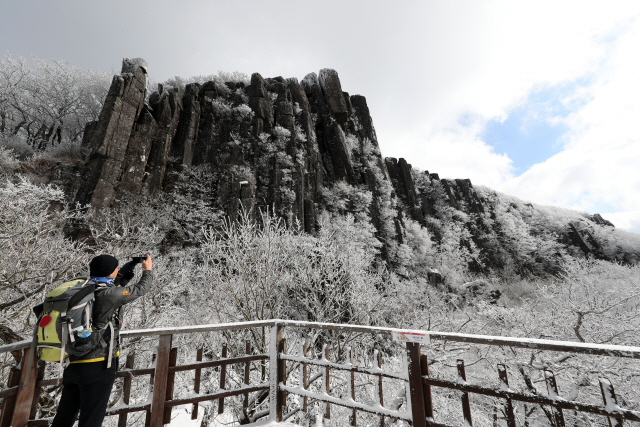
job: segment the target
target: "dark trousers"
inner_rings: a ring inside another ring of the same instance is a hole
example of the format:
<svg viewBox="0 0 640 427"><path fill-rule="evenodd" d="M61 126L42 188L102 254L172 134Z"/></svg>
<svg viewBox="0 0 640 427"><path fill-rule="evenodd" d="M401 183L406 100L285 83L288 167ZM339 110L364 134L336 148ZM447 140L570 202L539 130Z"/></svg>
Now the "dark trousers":
<svg viewBox="0 0 640 427"><path fill-rule="evenodd" d="M118 359L114 357L111 368L106 368L107 361L71 364L64 370L63 379L63 391L57 412L51 427L71 427L80 413L78 427L100 427L104 419L112 387L115 380L118 363Z"/></svg>

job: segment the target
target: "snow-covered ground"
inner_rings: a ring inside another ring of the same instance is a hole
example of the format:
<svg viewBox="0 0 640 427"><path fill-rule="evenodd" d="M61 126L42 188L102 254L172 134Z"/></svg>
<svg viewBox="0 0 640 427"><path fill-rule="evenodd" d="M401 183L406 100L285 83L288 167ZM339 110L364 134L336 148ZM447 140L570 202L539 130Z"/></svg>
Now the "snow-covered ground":
<svg viewBox="0 0 640 427"><path fill-rule="evenodd" d="M276 423L276 422L265 420L267 421L263 421L248 425L247 427L297 427L301 427L300 426L287 422Z"/></svg>
<svg viewBox="0 0 640 427"><path fill-rule="evenodd" d="M203 415L205 411L201 409L199 412L198 418L194 420L191 419L191 405L185 405L174 408L172 412L172 417L170 426L175 427L200 427ZM301 427L297 425L289 422L276 423L268 420L264 420L245 426L248 427ZM217 416L211 425L215 427L220 426L224 426L226 427L233 424L233 415L230 413L224 413Z"/></svg>

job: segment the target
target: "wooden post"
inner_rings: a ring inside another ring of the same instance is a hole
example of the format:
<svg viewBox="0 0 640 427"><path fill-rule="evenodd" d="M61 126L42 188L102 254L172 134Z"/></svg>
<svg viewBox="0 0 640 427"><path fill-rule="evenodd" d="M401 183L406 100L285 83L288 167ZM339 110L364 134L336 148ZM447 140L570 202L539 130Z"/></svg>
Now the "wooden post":
<svg viewBox="0 0 640 427"><path fill-rule="evenodd" d="M282 422L283 418L283 402L282 395L280 392L280 383L282 380L282 373L280 369L279 354L282 348L283 334L283 327L279 325L275 325L271 327L271 334L269 346L270 358L269 364L270 370L269 378L270 388L270 392L269 396L270 400L270 420L278 422Z"/></svg>
<svg viewBox="0 0 640 427"><path fill-rule="evenodd" d="M250 380L250 369L251 363L246 361L244 372L244 384L249 386ZM245 347L245 354L250 355L252 351L251 344L250 340L246 340ZM243 409L247 409L249 400L249 393L244 393Z"/></svg>
<svg viewBox="0 0 640 427"><path fill-rule="evenodd" d="M605 407L609 408L613 408L617 407L617 401L613 386L610 381L606 378L599 378L600 387ZM608 417L609 425L611 427L622 427L623 423L623 419L620 417Z"/></svg>
<svg viewBox="0 0 640 427"><path fill-rule="evenodd" d="M173 396L174 388L175 376L175 372L169 372L167 379L167 386L166 390L165 401L172 400ZM173 347L171 350L169 360L169 367L173 367L176 366L177 360L177 348ZM172 407L164 407L164 413L163 420L164 424L169 424L171 420Z"/></svg>
<svg viewBox="0 0 640 427"><path fill-rule="evenodd" d="M515 419L512 402L511 398L507 398L505 404L505 411L507 419L507 427L516 427ZM498 364L498 368L499 378L502 384L502 387L506 390L509 388L507 370L506 366L502 364Z"/></svg>
<svg viewBox="0 0 640 427"><path fill-rule="evenodd" d="M383 378L380 373L378 376L378 397L380 406L384 408L383 385ZM378 367L381 371L382 365L382 360L380 352L378 350L374 350L374 357L374 362L378 361L377 362ZM380 426L383 427L385 426L385 416L381 414L380 419Z"/></svg>
<svg viewBox="0 0 640 427"><path fill-rule="evenodd" d="M148 409L146 413L145 423L145 427L150 427L151 423L151 408ZM154 373L153 371L150 375L149 385L151 394L153 392L154 378ZM156 362L157 357L157 353L152 354L152 364Z"/></svg>
<svg viewBox="0 0 640 427"><path fill-rule="evenodd" d="M431 421L435 420L434 419L434 415L432 399L431 386L423 383L422 383L425 413L426 417ZM420 365L421 375L429 377L429 372L428 359L426 355L420 355Z"/></svg>
<svg viewBox="0 0 640 427"><path fill-rule="evenodd" d="M301 383L304 390L308 390L308 375L307 364L303 362L302 365L302 376ZM307 407L308 403L308 399L305 395L303 398L303 406L302 411L306 413L308 409ZM306 358L308 350L308 344L306 341L303 345L303 357Z"/></svg>
<svg viewBox="0 0 640 427"><path fill-rule="evenodd" d="M412 413L413 427L426 427L426 416L421 367L420 361L421 357L420 345L418 343L408 342L406 344L408 377L410 390L410 394Z"/></svg>
<svg viewBox="0 0 640 427"><path fill-rule="evenodd" d="M324 376L324 382L326 394L330 396L330 368L326 366ZM329 361L329 347L325 343L324 350L324 356L325 360ZM326 402L326 406L325 417L326 419L330 419L330 403Z"/></svg>
<svg viewBox="0 0 640 427"><path fill-rule="evenodd" d="M351 369L350 376L350 383L351 399L355 402L356 393L355 392L355 372ZM349 364L353 367L354 359L354 355L353 348L349 348ZM352 409L351 426L356 427L356 409Z"/></svg>
<svg viewBox="0 0 640 427"><path fill-rule="evenodd" d="M194 387L194 391L197 395L200 390L201 368L197 368L195 371ZM197 419L198 415L198 402L194 403L193 402L193 406L191 419L193 420ZM201 362L203 354L203 349L202 347L197 350L196 359L197 362Z"/></svg>
<svg viewBox="0 0 640 427"><path fill-rule="evenodd" d="M123 392L123 401L125 405L128 405L130 401L130 397L132 380L132 375L130 374L124 377ZM126 369L133 369L135 360L135 354L127 355L125 366ZM118 427L127 427L127 413L123 413L119 415L118 423Z"/></svg>
<svg viewBox="0 0 640 427"><path fill-rule="evenodd" d="M287 378L287 373L286 360L282 359L284 360L280 360L281 366L280 368L282 372L282 384L286 386ZM286 354L287 348L286 343L286 339L282 339L282 351L278 353L281 354ZM282 395L283 407L286 406L287 394L287 392L283 390Z"/></svg>
<svg viewBox="0 0 640 427"><path fill-rule="evenodd" d="M470 407L469 396L467 392L463 392L461 398L463 411L463 415L465 423L465 425L472 426L471 410ZM464 361L458 358L457 363L458 375L460 380L466 383L466 375L465 370Z"/></svg>
<svg viewBox="0 0 640 427"><path fill-rule="evenodd" d="M219 387L221 390L225 389L226 377L226 364L222 364L221 367L220 380ZM222 396L219 400L218 410L218 414L222 414L224 411L224 399ZM224 343L222 349L222 354L221 358L227 358L228 351L228 347L227 343Z"/></svg>
<svg viewBox="0 0 640 427"><path fill-rule="evenodd" d="M34 388L33 400L29 417L30 421L36 418L37 408L39 401L42 388L37 384L44 379L45 369L44 363L40 364L39 363L35 390Z"/></svg>
<svg viewBox="0 0 640 427"><path fill-rule="evenodd" d="M16 397L16 395L12 395L4 398L1 410L0 417L0 427L8 427L11 425L12 417L14 412ZM7 387L10 388L18 385L21 375L21 370L16 367L12 367L9 374L9 378L7 383Z"/></svg>
<svg viewBox="0 0 640 427"><path fill-rule="evenodd" d="M18 385L18 390L15 401L14 412L11 425L14 427L25 427L28 425L33 399L37 377L37 365L37 360L34 356L31 366L24 366L22 370L21 369L20 381ZM29 358L30 348L26 348L23 353L22 363L25 364L30 360ZM25 378L28 371L29 373L29 379L27 384L25 384Z"/></svg>
<svg viewBox="0 0 640 427"><path fill-rule="evenodd" d="M172 334L167 334L159 336L159 342L154 379L153 393L151 411L150 427L163 427L164 407L166 396L169 364L172 341Z"/></svg>
<svg viewBox="0 0 640 427"><path fill-rule="evenodd" d="M558 396L558 390L555 378L553 372L545 369L544 371L545 381L547 388L548 394L552 399L556 396ZM552 409L554 417L554 421L555 427L565 427L565 421L563 415L562 410L554 406Z"/></svg>

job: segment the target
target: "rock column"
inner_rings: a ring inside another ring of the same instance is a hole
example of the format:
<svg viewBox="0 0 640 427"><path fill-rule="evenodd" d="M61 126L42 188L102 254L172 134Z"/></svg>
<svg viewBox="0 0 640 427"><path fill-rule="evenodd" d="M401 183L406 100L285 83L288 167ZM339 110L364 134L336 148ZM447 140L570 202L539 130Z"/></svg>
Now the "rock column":
<svg viewBox="0 0 640 427"><path fill-rule="evenodd" d="M123 59L122 74L114 77L98 121L87 144L95 148L90 156L89 163L83 176L82 183L77 195L77 201L83 204L90 204L97 209L109 206L114 200L129 142L134 126L143 108L147 76L145 60L139 59Z"/></svg>

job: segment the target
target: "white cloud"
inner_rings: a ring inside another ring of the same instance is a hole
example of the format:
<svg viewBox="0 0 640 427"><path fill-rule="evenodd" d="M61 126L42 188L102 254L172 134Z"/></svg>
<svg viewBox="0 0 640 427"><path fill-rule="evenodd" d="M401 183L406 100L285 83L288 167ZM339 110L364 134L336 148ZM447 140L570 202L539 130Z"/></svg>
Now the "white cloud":
<svg viewBox="0 0 640 427"><path fill-rule="evenodd" d="M640 233L640 173L640 134L637 123L640 116L640 75L638 71L640 64L636 53L640 42L640 21L636 21L626 32L617 38L593 82L580 90L590 101L565 118L558 119L570 128L565 137L566 144L563 151L542 163L535 165L519 177L505 180L502 190L543 204L552 204L592 212L606 206L615 210L607 215L618 218L620 227Z"/></svg>
<svg viewBox="0 0 640 427"><path fill-rule="evenodd" d="M633 218L640 210L640 133L636 124L640 115L640 64L637 53L640 42L640 2L600 4L562 2L523 5L519 2L491 3L495 8L475 17L482 21L482 30L474 33L475 39L466 39L478 54L439 65L445 74L452 65L461 68L450 73L451 80L441 79L448 87L439 90L431 106L416 110L422 115L422 132L405 129L401 134L383 119L384 130L379 131L383 152L387 151L384 141L391 140L389 150L407 158L414 166L447 176L471 178L474 182L541 204L549 204L593 213L605 209L613 211L609 216L620 220L618 226L640 233L640 221ZM478 137L489 120L503 120L516 108L522 108L529 94L538 89L573 84L574 94L562 101L573 112L566 117L556 117L553 122L562 122L568 129L562 151L518 176L514 175L509 158L495 150ZM402 134L407 142L399 147L393 136ZM461 117L474 119L460 123Z"/></svg>
<svg viewBox="0 0 640 427"><path fill-rule="evenodd" d="M603 213L601 214L604 218L612 222L617 228L635 232L636 234L640 228L640 210L638 211L617 212Z"/></svg>

